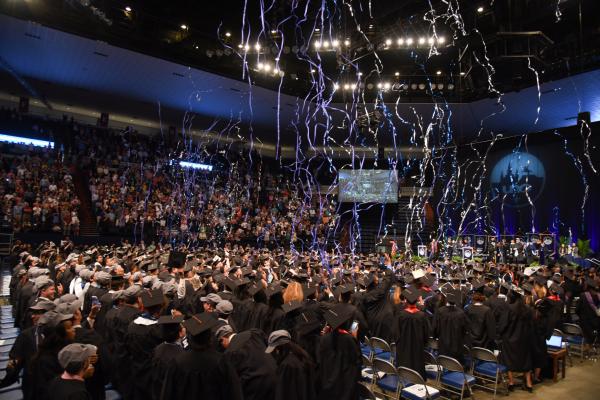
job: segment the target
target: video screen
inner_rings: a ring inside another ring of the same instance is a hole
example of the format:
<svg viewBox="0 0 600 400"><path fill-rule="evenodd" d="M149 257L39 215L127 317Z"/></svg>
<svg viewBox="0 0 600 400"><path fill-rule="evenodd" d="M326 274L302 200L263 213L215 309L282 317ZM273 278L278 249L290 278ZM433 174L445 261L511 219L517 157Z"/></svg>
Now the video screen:
<svg viewBox="0 0 600 400"><path fill-rule="evenodd" d="M397 203L398 197L398 182L396 170L340 170L338 178L338 201L343 202L374 203Z"/></svg>

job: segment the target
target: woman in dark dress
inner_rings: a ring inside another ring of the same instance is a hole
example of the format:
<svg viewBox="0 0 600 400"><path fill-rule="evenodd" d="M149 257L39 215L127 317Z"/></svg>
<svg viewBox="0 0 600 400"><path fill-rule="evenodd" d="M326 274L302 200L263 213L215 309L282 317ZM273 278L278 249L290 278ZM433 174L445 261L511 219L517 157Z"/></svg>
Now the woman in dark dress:
<svg viewBox="0 0 600 400"><path fill-rule="evenodd" d="M595 336L594 332L600 331L600 298L599 287L597 282L592 279L588 278L585 283L586 289L581 295L576 308L577 315L579 316L579 324L581 327L584 335L586 346L587 348L592 343L594 343Z"/></svg>
<svg viewBox="0 0 600 400"><path fill-rule="evenodd" d="M532 352L532 360L534 373L533 378L533 383L539 383L541 380L541 371L546 365L548 357L546 340L551 337L553 330L553 325L549 316L553 311L553 305L549 303L552 302L546 296L547 292L544 286L535 284L535 299L529 292L525 299L526 304L531 308L533 315L533 320L534 334L531 348ZM527 290L528 286L524 285L524 289Z"/></svg>
<svg viewBox="0 0 600 400"><path fill-rule="evenodd" d="M531 372L532 366L532 356L531 345L534 339L533 314L530 308L525 305L523 297L524 293L521 289L514 287L508 294L509 303L508 312L508 322L505 329L501 334L502 341L501 346L500 362L508 368L508 380L509 390L513 390L514 385L514 372L523 372L526 380L524 385L530 392L532 389Z"/></svg>

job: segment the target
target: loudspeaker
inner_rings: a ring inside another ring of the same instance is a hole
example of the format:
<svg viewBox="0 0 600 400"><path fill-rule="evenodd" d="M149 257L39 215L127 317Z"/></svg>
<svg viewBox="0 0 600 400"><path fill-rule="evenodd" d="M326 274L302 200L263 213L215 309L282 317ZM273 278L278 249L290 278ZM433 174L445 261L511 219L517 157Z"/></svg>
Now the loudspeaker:
<svg viewBox="0 0 600 400"><path fill-rule="evenodd" d="M578 126L581 126L584 121L587 126L590 126L591 122L591 114L589 111L585 111L578 114L577 118L578 124Z"/></svg>
<svg viewBox="0 0 600 400"><path fill-rule="evenodd" d="M29 98L27 97L20 97L19 104L19 112L22 113L28 113L29 111Z"/></svg>

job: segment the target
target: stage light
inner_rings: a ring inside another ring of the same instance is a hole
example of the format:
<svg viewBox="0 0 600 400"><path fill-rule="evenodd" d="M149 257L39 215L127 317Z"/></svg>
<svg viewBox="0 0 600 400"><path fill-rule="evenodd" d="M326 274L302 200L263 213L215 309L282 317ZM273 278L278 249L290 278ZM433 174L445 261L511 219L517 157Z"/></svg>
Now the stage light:
<svg viewBox="0 0 600 400"><path fill-rule="evenodd" d="M437 70L436 73L436 75L441 75L442 73L442 71L441 70Z"/></svg>
<svg viewBox="0 0 600 400"><path fill-rule="evenodd" d="M315 42L314 47L315 45L315 48L319 49L321 46L321 42Z"/></svg>
<svg viewBox="0 0 600 400"><path fill-rule="evenodd" d="M397 77L400 76L400 72L395 72L395 76Z"/></svg>
<svg viewBox="0 0 600 400"><path fill-rule="evenodd" d="M339 41L337 40L333 40L332 42L332 46L334 47L338 47L339 45Z"/></svg>
<svg viewBox="0 0 600 400"><path fill-rule="evenodd" d="M358 76L362 76L364 74L362 72L358 72Z"/></svg>
<svg viewBox="0 0 600 400"><path fill-rule="evenodd" d="M350 41L349 40L345 40L344 43L345 46L350 46Z"/></svg>
<svg viewBox="0 0 600 400"><path fill-rule="evenodd" d="M431 84L431 89L434 90L436 89L437 85L435 84Z"/></svg>
<svg viewBox="0 0 600 400"><path fill-rule="evenodd" d="M449 83L447 87L448 89L449 90L453 90L455 87L455 85L451 83L450 84Z"/></svg>
<svg viewBox="0 0 600 400"><path fill-rule="evenodd" d="M424 44L426 40L425 37L421 37L418 39L418 43L421 45Z"/></svg>
<svg viewBox="0 0 600 400"><path fill-rule="evenodd" d="M133 9L129 6L126 6L125 9L126 12L131 12L132 10Z"/></svg>
<svg viewBox="0 0 600 400"><path fill-rule="evenodd" d="M465 76L465 72L460 72L460 76Z"/></svg>
<svg viewBox="0 0 600 400"><path fill-rule="evenodd" d="M275 35L276 33L277 35L277 30L271 30L271 34Z"/></svg>
<svg viewBox="0 0 600 400"><path fill-rule="evenodd" d="M349 84L345 84L344 86L344 90L349 90L350 89L350 85Z"/></svg>
<svg viewBox="0 0 600 400"><path fill-rule="evenodd" d="M195 49L199 49L199 46L197 45L194 46Z"/></svg>
<svg viewBox="0 0 600 400"><path fill-rule="evenodd" d="M261 63L259 63L258 62L257 67L258 70L262 70L264 67L265 66Z"/></svg>
<svg viewBox="0 0 600 400"><path fill-rule="evenodd" d="M413 39L411 38L407 38L406 40L406 44L410 46L411 45L413 44Z"/></svg>
<svg viewBox="0 0 600 400"><path fill-rule="evenodd" d="M333 88L334 90L338 90L340 87L340 85L336 83L334 83Z"/></svg>
<svg viewBox="0 0 600 400"><path fill-rule="evenodd" d="M264 66L264 70L267 72L268 72L272 69L271 68L270 64L265 64Z"/></svg>
<svg viewBox="0 0 600 400"><path fill-rule="evenodd" d="M315 69L311 69L310 71L311 73L315 73L317 71Z"/></svg>
<svg viewBox="0 0 600 400"><path fill-rule="evenodd" d="M439 83L437 86L439 90L443 90L444 86L444 85L443 83Z"/></svg>
<svg viewBox="0 0 600 400"><path fill-rule="evenodd" d="M416 83L412 83L414 84L411 84L410 88L413 90L415 90L419 87L418 86Z"/></svg>
<svg viewBox="0 0 600 400"><path fill-rule="evenodd" d="M481 6L477 8L477 12L479 13L483 13L484 9L485 8Z"/></svg>
<svg viewBox="0 0 600 400"><path fill-rule="evenodd" d="M226 32L225 35L227 37L231 37L231 33L230 32Z"/></svg>
<svg viewBox="0 0 600 400"><path fill-rule="evenodd" d="M4 134L0 134L0 142L6 142L13 143L17 144L30 145L38 147L45 147L54 148L54 142L42 140L16 136L8 135Z"/></svg>
<svg viewBox="0 0 600 400"><path fill-rule="evenodd" d="M280 77L284 77L285 74L283 70L279 70L278 74L279 74Z"/></svg>
<svg viewBox="0 0 600 400"><path fill-rule="evenodd" d="M391 46L392 42L392 39L386 39L385 43L387 47L388 46Z"/></svg>
<svg viewBox="0 0 600 400"><path fill-rule="evenodd" d="M250 49L250 47L247 43L244 47L245 51L249 51Z"/></svg>
<svg viewBox="0 0 600 400"><path fill-rule="evenodd" d="M428 40L428 44L433 45L434 43L434 38L432 37L431 36Z"/></svg>
<svg viewBox="0 0 600 400"><path fill-rule="evenodd" d="M397 43L400 47L401 46L404 44L404 40L403 38L399 38L397 41Z"/></svg>
<svg viewBox="0 0 600 400"><path fill-rule="evenodd" d="M357 85L354 83L355 84L350 84L350 89L352 90L356 89Z"/></svg>
<svg viewBox="0 0 600 400"><path fill-rule="evenodd" d="M203 170L208 171L212 171L213 167L212 165L204 164L189 162L182 161L178 164L183 168L189 168ZM172 160L172 164L177 162L176 160Z"/></svg>
<svg viewBox="0 0 600 400"><path fill-rule="evenodd" d="M254 48L255 48L256 51L260 51L261 47L260 44L257 43Z"/></svg>
<svg viewBox="0 0 600 400"><path fill-rule="evenodd" d="M273 72L273 74L279 74L280 70L278 69L280 68L274 67Z"/></svg>
<svg viewBox="0 0 600 400"><path fill-rule="evenodd" d="M391 88L391 84L389 82L385 82L383 86L385 90L389 90Z"/></svg>
<svg viewBox="0 0 600 400"><path fill-rule="evenodd" d="M369 29L373 29L374 27L371 23L369 26Z"/></svg>
<svg viewBox="0 0 600 400"><path fill-rule="evenodd" d="M326 48L330 47L329 46L329 42L328 41L324 41L323 43L323 47Z"/></svg>
<svg viewBox="0 0 600 400"><path fill-rule="evenodd" d="M239 49L243 48L243 45L242 44L238 44L238 48L241 48Z"/></svg>
<svg viewBox="0 0 600 400"><path fill-rule="evenodd" d="M437 39L438 44L444 44L446 40L445 37L441 36Z"/></svg>
<svg viewBox="0 0 600 400"><path fill-rule="evenodd" d="M315 28L315 32L320 32L320 28Z"/></svg>
<svg viewBox="0 0 600 400"><path fill-rule="evenodd" d="M188 26L184 24L183 24L179 27L183 30L187 30L188 28Z"/></svg>
<svg viewBox="0 0 600 400"><path fill-rule="evenodd" d="M421 90L425 90L426 86L424 83L422 83L418 85L418 88Z"/></svg>

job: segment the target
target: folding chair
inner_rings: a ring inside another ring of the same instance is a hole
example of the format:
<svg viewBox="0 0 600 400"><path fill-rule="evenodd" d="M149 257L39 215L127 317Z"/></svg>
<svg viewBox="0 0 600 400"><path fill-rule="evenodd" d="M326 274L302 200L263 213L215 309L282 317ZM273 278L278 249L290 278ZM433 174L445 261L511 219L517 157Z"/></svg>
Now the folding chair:
<svg viewBox="0 0 600 400"><path fill-rule="evenodd" d="M498 388L498 383L501 382L504 387L506 395L508 395L508 387L505 375L508 371L507 367L499 363L495 354L491 351L487 349L478 347L473 347L471 350L471 356L472 360L471 365L471 374L476 378L484 382L484 384L480 385L475 382L472 386L490 390L485 384L486 383L494 384L493 392L495 398Z"/></svg>
<svg viewBox="0 0 600 400"><path fill-rule="evenodd" d="M377 358L373 359L373 366L375 383L374 388L378 388L384 390L378 393L386 397L397 400L400 398L400 391L403 385L401 384L396 367L390 362ZM389 393L393 393L393 395L387 394ZM385 374L382 376L379 374Z"/></svg>
<svg viewBox="0 0 600 400"><path fill-rule="evenodd" d="M362 353L362 358L361 381L363 382L367 382L372 385L375 381L374 376L375 374L373 368L373 361L367 356L363 354Z"/></svg>
<svg viewBox="0 0 600 400"><path fill-rule="evenodd" d="M564 334L564 338L567 348L568 353L572 353L572 348L575 352L572 354L574 354L580 357L581 363L584 359L584 349L585 341L581 327L579 325L570 323L565 323L562 325Z"/></svg>
<svg viewBox="0 0 600 400"><path fill-rule="evenodd" d="M398 374L403 386L401 390L401 398L412 400L430 400L440 398L440 391L436 388L426 385L422 376L417 372L411 369L404 367L398 367Z"/></svg>
<svg viewBox="0 0 600 400"><path fill-rule="evenodd" d="M373 350L370 343L370 339L365 337L366 342L362 342L360 343L361 353L371 359L373 358Z"/></svg>
<svg viewBox="0 0 600 400"><path fill-rule="evenodd" d="M392 349L390 345L384 340L376 337L371 337L370 342L371 346L374 352L374 358L377 358L388 361L394 365L394 354L392 353Z"/></svg>
<svg viewBox="0 0 600 400"><path fill-rule="evenodd" d="M439 348L438 344L438 340L432 337L430 337L425 347L425 349L429 351L435 355L438 353L438 348Z"/></svg>
<svg viewBox="0 0 600 400"><path fill-rule="evenodd" d="M428 380L434 381L436 385L439 385L439 379L442 369L438 363L436 357L430 351L424 350L425 372Z"/></svg>
<svg viewBox="0 0 600 400"><path fill-rule="evenodd" d="M465 373L463 367L459 361L453 358L441 355L437 357L438 364L444 369L440 377L440 382L441 388L449 392L460 396L460 399L462 400L466 389L473 399L474 398L471 386L475 382L475 378L471 375Z"/></svg>
<svg viewBox="0 0 600 400"><path fill-rule="evenodd" d="M359 400L377 400L377 399L372 391L363 383L358 382L360 383L357 383L357 388L358 396Z"/></svg>
<svg viewBox="0 0 600 400"><path fill-rule="evenodd" d="M561 347L559 348L553 348L549 346L548 349L551 351L556 351L561 349L564 348L566 349L566 355L569 360L570 365L572 366L573 364L569 349L566 343L565 342L565 334L560 330L555 328L554 330L553 328L553 332L552 336L559 336L561 339Z"/></svg>

